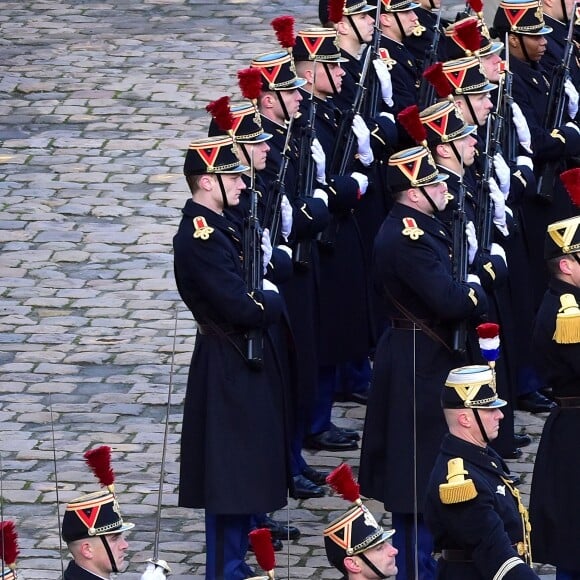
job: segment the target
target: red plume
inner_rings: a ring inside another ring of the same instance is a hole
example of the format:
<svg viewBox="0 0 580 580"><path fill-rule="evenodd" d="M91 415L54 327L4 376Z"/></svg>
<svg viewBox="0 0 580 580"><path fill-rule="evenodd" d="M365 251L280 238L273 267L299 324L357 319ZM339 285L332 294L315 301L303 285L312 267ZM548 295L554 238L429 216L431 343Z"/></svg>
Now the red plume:
<svg viewBox="0 0 580 580"><path fill-rule="evenodd" d="M262 76L260 70L257 68L246 68L237 72L239 87L244 98L254 101L258 99L260 95L262 87Z"/></svg>
<svg viewBox="0 0 580 580"><path fill-rule="evenodd" d="M109 487L114 484L115 478L113 470L111 466L111 448L107 446L101 446L99 447L85 452L84 456L88 465L103 487L104 486Z"/></svg>
<svg viewBox="0 0 580 580"><path fill-rule="evenodd" d="M330 22L337 23L342 21L345 2L345 0L329 0L328 5L328 18Z"/></svg>
<svg viewBox="0 0 580 580"><path fill-rule="evenodd" d="M230 132L232 129L235 122L230 110L230 99L228 96L224 96L211 102L206 106L206 110L212 115L219 129L225 132Z"/></svg>
<svg viewBox="0 0 580 580"><path fill-rule="evenodd" d="M286 15L275 18L271 21L271 25L275 31L278 41L283 48L290 49L294 46L296 41L295 37L294 28L295 19L291 15Z"/></svg>
<svg viewBox="0 0 580 580"><path fill-rule="evenodd" d="M499 335L499 324L495 323L483 323L475 327L479 338L485 339L494 338Z"/></svg>
<svg viewBox="0 0 580 580"><path fill-rule="evenodd" d="M478 28L477 20L470 18L456 24L454 27L454 31L464 49L473 53L481 48L481 35Z"/></svg>
<svg viewBox="0 0 580 580"><path fill-rule="evenodd" d="M398 113L397 119L414 141L421 143L427 140L427 133L425 127L422 123L419 114L419 110L417 105L410 105Z"/></svg>
<svg viewBox="0 0 580 580"><path fill-rule="evenodd" d="M478 14L482 12L483 10L483 1L481 0L468 0L468 2L473 11Z"/></svg>
<svg viewBox="0 0 580 580"><path fill-rule="evenodd" d="M443 73L443 64L440 62L436 62L424 71L423 75L433 86L437 94L441 98L447 97L452 93L452 89L451 85Z"/></svg>
<svg viewBox="0 0 580 580"><path fill-rule="evenodd" d="M350 502L357 502L360 498L360 488L358 483L354 479L351 467L347 463L342 463L327 476L326 481L332 488L346 500Z"/></svg>
<svg viewBox="0 0 580 580"><path fill-rule="evenodd" d="M571 199L573 203L576 207L580 207L580 168L575 168L566 171L560 174L560 178Z"/></svg>
<svg viewBox="0 0 580 580"><path fill-rule="evenodd" d="M264 571L269 572L275 569L275 557L274 548L272 544L272 540L271 531L266 528L261 528L253 530L249 534L249 541L252 547L259 565Z"/></svg>
<svg viewBox="0 0 580 580"><path fill-rule="evenodd" d="M17 557L19 556L18 539L15 527L14 522L10 521L0 522L0 556L1 558L9 568L14 569Z"/></svg>

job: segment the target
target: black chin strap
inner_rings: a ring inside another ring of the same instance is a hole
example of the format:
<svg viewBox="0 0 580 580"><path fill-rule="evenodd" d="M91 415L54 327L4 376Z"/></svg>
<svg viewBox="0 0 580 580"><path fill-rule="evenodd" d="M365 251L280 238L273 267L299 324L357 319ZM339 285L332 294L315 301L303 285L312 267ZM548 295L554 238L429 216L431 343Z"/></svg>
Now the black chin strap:
<svg viewBox="0 0 580 580"><path fill-rule="evenodd" d="M275 91L276 94L280 103L284 115L285 121L289 121L290 117L288 112L281 94L282 91Z"/></svg>
<svg viewBox="0 0 580 580"><path fill-rule="evenodd" d="M387 579L388 577L377 568L364 553L360 553L362 554L358 554L358 555L366 564L379 578L383 579Z"/></svg>
<svg viewBox="0 0 580 580"><path fill-rule="evenodd" d="M216 176L220 189L222 195L223 205L223 209L227 209L229 206L221 174L217 173Z"/></svg>
<svg viewBox="0 0 580 580"><path fill-rule="evenodd" d="M355 33L358 40L361 45L365 42L362 38L358 29L354 22L353 18L349 15L347 18L351 26Z"/></svg>
<svg viewBox="0 0 580 580"><path fill-rule="evenodd" d="M333 80L328 63L324 62L323 61L323 66L334 94L337 94L338 92L337 88Z"/></svg>
<svg viewBox="0 0 580 580"><path fill-rule="evenodd" d="M106 535L102 535L100 536L99 536L103 544L110 561L112 569L112 572L116 574L117 573L119 572L114 558L108 542L106 538Z"/></svg>
<svg viewBox="0 0 580 580"><path fill-rule="evenodd" d="M521 49L526 62L530 63L532 62L529 57L529 55L526 48L524 40L524 35L520 33L515 33L518 38L519 38L520 44Z"/></svg>
<svg viewBox="0 0 580 580"><path fill-rule="evenodd" d="M402 26L397 12L394 12L393 15L396 21L401 34L401 42L403 42L404 41L406 36L404 30Z"/></svg>
<svg viewBox="0 0 580 580"><path fill-rule="evenodd" d="M457 160L461 165L463 169L462 162L462 158L459 153L453 141L451 141L447 144L449 144L453 151L455 156Z"/></svg>
<svg viewBox="0 0 580 580"><path fill-rule="evenodd" d="M436 213L440 211L434 202L427 192L423 187L419 186L418 188L427 200L431 206L435 214Z"/></svg>
<svg viewBox="0 0 580 580"><path fill-rule="evenodd" d="M473 124L477 126L479 126L479 121L472 106L469 94L463 94L468 109L470 113L473 120ZM459 161L461 161L459 158L458 156Z"/></svg>
<svg viewBox="0 0 580 580"><path fill-rule="evenodd" d="M474 414L477 423L483 438L485 442L489 444L491 442L490 441L486 432L484 428L479 414L477 409L473 408L472 410Z"/></svg>

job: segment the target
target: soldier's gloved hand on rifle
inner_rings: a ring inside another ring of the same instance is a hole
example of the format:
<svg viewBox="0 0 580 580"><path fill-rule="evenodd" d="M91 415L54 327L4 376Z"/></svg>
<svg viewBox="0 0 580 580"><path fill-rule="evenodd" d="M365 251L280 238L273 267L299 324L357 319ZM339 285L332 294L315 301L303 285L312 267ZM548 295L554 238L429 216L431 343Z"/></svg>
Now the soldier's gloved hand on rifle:
<svg viewBox="0 0 580 580"><path fill-rule="evenodd" d="M351 177L357 181L359 187L359 191L361 196L365 194L368 187L368 177L365 175L361 173L357 172L353 172L350 176Z"/></svg>
<svg viewBox="0 0 580 580"><path fill-rule="evenodd" d="M141 576L141 580L166 580L166 571L162 565L156 565L152 562L148 562L147 567L145 571Z"/></svg>
<svg viewBox="0 0 580 580"><path fill-rule="evenodd" d="M498 151L493 158L493 164L495 172L497 178L499 183L499 187L501 191L504 195L507 200L509 194L511 175L510 169L503 157Z"/></svg>
<svg viewBox="0 0 580 580"><path fill-rule="evenodd" d="M571 119L575 119L578 110L579 96L578 92L570 78L567 78L564 84L564 91L568 98L568 113Z"/></svg>
<svg viewBox="0 0 580 580"><path fill-rule="evenodd" d="M263 290L268 291L272 291L278 293L279 293L278 288L278 287L269 280L265 278L264 278L262 282L262 286Z"/></svg>
<svg viewBox="0 0 580 580"><path fill-rule="evenodd" d="M478 249L478 241L476 236L475 227L472 221L469 221L465 227L465 232L468 245L468 262L470 265L474 262Z"/></svg>
<svg viewBox="0 0 580 580"><path fill-rule="evenodd" d="M509 236L509 231L506 224L506 210L504 194L503 194L494 178L490 178L489 183L489 195L493 205L493 223L504 236Z"/></svg>
<svg viewBox="0 0 580 580"><path fill-rule="evenodd" d="M291 205L287 197L284 194L281 201L281 234L285 241L288 241L288 238L292 230L293 220L293 210Z"/></svg>
<svg viewBox="0 0 580 580"><path fill-rule="evenodd" d="M390 72L387 66L380 58L375 58L372 62L376 72L377 77L380 83L381 89L381 94L384 101L387 106L392 107L393 105L393 90Z"/></svg>
<svg viewBox="0 0 580 580"><path fill-rule="evenodd" d="M521 166L525 166L529 168L529 169L533 171L534 167L533 163L532 158L527 156L522 155L516 157L516 165Z"/></svg>
<svg viewBox="0 0 580 580"><path fill-rule="evenodd" d="M528 152L532 153L531 144L531 136L528 124L519 106L513 101L511 105L512 109L512 118L518 137L520 143Z"/></svg>
<svg viewBox="0 0 580 580"><path fill-rule="evenodd" d="M270 239L269 231L267 228L262 231L261 245L261 249L263 253L262 257L263 273L265 274L267 270L268 265L270 262L272 255L272 247Z"/></svg>
<svg viewBox="0 0 580 580"><path fill-rule="evenodd" d="M503 260L507 267L507 261L506 254L504 248L500 245L495 242L491 244L490 253L493 256L500 256L504 259Z"/></svg>
<svg viewBox="0 0 580 580"><path fill-rule="evenodd" d="M312 197L315 199L321 199L325 204L328 208L328 194L323 190L318 188L316 189L315 189Z"/></svg>
<svg viewBox="0 0 580 580"><path fill-rule="evenodd" d="M326 157L322 147L319 141L315 138L312 142L311 148L312 156L316 166L316 180L321 184L326 186Z"/></svg>
<svg viewBox="0 0 580 580"><path fill-rule="evenodd" d="M477 284L481 286L481 282L479 276L470 273L467 277L467 283L473 283Z"/></svg>
<svg viewBox="0 0 580 580"><path fill-rule="evenodd" d="M358 114L354 116L352 124L352 129L357 139L358 150L357 151L358 158L365 167L370 165L374 160L374 156L370 144L370 131L366 124L360 115Z"/></svg>

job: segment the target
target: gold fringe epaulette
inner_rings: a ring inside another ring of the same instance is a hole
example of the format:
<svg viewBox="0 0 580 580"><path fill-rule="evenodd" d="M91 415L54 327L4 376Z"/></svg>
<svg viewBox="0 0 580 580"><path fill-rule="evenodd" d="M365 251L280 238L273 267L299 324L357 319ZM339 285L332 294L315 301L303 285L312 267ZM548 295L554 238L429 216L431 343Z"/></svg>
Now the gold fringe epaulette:
<svg viewBox="0 0 580 580"><path fill-rule="evenodd" d="M477 495L477 491L475 485L471 479L466 479L463 477L469 473L464 469L463 458L455 458L448 461L448 468L447 483L439 485L439 492L440 498L443 504L453 504L465 502L475 498Z"/></svg>
<svg viewBox="0 0 580 580"><path fill-rule="evenodd" d="M565 294L560 297L561 307L558 312L556 320L556 326L553 339L557 344L571 344L580 343L580 309L576 300L573 294Z"/></svg>

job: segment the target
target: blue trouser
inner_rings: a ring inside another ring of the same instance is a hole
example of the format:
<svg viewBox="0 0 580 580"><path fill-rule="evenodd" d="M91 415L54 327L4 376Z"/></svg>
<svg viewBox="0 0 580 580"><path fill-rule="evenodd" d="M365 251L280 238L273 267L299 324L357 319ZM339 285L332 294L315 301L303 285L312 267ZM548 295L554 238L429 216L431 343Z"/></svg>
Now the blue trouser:
<svg viewBox="0 0 580 580"><path fill-rule="evenodd" d="M556 580L580 580L580 572L576 571L567 571L560 568L556 568Z"/></svg>
<svg viewBox="0 0 580 580"><path fill-rule="evenodd" d="M327 431L331 428L331 416L334 394L336 390L337 380L337 367L333 365L319 367L319 373L317 395L312 414L312 420L310 430L310 434L316 434Z"/></svg>
<svg viewBox="0 0 580 580"><path fill-rule="evenodd" d="M392 513L392 527L397 531L392 539L392 544L399 551L396 560L398 571L397 578L412 580L417 577L421 580L435 580L436 562L432 556L433 548L433 539L424 522L421 515L418 516L417 527L417 534L415 533L414 514ZM415 575L415 552L417 552L418 575Z"/></svg>
<svg viewBox="0 0 580 580"><path fill-rule="evenodd" d="M358 361L351 361L341 364L338 369L338 393L365 393L368 391L372 373L369 357L366 357Z"/></svg>
<svg viewBox="0 0 580 580"><path fill-rule="evenodd" d="M248 535L251 529L252 521L252 515L239 515L213 514L205 510L206 553L206 580L243 580L256 574L245 562L245 558L249 544Z"/></svg>

